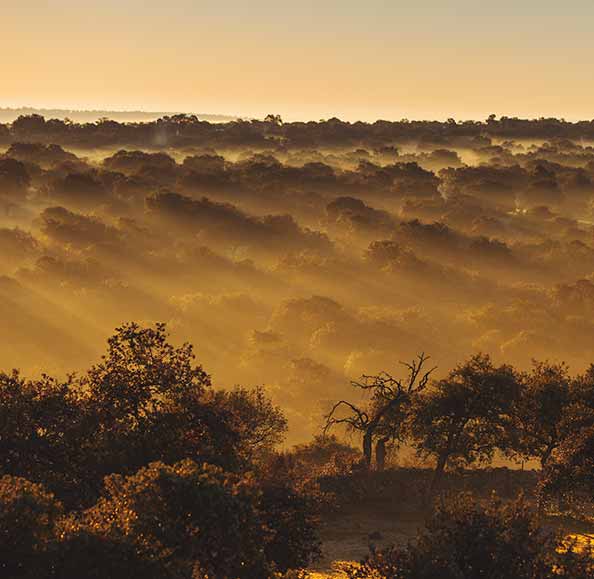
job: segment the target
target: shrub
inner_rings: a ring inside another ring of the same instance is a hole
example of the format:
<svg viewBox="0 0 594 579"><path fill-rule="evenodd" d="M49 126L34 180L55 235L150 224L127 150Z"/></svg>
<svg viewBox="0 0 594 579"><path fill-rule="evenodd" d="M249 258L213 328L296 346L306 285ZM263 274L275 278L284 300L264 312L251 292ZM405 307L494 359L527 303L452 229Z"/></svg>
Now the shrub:
<svg viewBox="0 0 594 579"><path fill-rule="evenodd" d="M284 572L290 569L305 567L320 554L320 543L317 531L317 520L315 514L317 510L316 497L307 493L298 491L289 484L278 483L265 483L262 488L262 494L259 505L261 517L265 526L270 532L265 545L265 552L267 559L273 562L276 568Z"/></svg>
<svg viewBox="0 0 594 579"><path fill-rule="evenodd" d="M468 495L460 495L456 498L438 507L414 542L403 548L395 547L382 552L375 552L359 566L348 566L347 571L348 579L368 579L379 577L387 579L476 579L486 577L493 579L552 579L565 577L575 579L592 577L594 565L588 554L580 554L570 545L565 544L557 534L541 528L522 498L505 506L495 497L485 506L478 504Z"/></svg>
<svg viewBox="0 0 594 579"><path fill-rule="evenodd" d="M36 578L43 577L48 564L47 550L53 539L53 525L61 510L61 505L41 485L35 484L25 479L6 475L0 479L0 576L8 578Z"/></svg>
<svg viewBox="0 0 594 579"><path fill-rule="evenodd" d="M49 552L47 574L48 579L127 579L138 577L145 579L166 579L170 576L164 562L153 560L140 551L135 544L124 537L116 537L103 534L101 529L88 524L83 524L72 517L68 517L58 522L56 529L56 540Z"/></svg>
<svg viewBox="0 0 594 579"><path fill-rule="evenodd" d="M251 481L227 474L219 468L211 465L200 466L189 459L170 466L160 463L154 463L125 478L119 475L108 476L105 481L107 496L86 513L86 524L114 542L132 543L146 559L166 566L169 572L184 577L199 576L240 578L267 577L269 569L264 552L267 531L260 521L257 510L257 490Z"/></svg>

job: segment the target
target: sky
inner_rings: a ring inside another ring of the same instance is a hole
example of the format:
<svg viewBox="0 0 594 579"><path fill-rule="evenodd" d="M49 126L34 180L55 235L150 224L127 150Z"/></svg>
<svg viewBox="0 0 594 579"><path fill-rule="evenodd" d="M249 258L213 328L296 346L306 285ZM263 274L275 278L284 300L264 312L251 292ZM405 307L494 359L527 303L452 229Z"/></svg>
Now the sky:
<svg viewBox="0 0 594 579"><path fill-rule="evenodd" d="M1 0L3 25L0 41L0 105L113 110L148 110L230 114L260 118L269 113L280 114L285 120L315 120L337 116L345 120L445 118L483 119L490 114L528 117L555 116L569 119L594 118L594 0L72 0Z"/></svg>

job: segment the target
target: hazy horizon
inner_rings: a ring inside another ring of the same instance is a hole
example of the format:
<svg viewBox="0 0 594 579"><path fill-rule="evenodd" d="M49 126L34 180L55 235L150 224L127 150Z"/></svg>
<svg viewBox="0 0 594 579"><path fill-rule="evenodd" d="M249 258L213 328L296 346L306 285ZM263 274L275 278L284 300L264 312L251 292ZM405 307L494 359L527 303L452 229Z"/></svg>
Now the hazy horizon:
<svg viewBox="0 0 594 579"><path fill-rule="evenodd" d="M179 114L194 115L203 120L221 122L225 122L238 119L249 120L262 120L269 114L277 114L273 110L259 116L241 115L231 111L221 112L216 110L212 111L180 110L159 110L136 107L121 108L115 107L100 108L55 106L56 107L10 104L6 105L0 104L0 122L12 122L5 117L13 115L15 119L21 114L40 114L49 118L53 115L57 118L65 118L70 113L78 113L86 115L104 116L113 120L118 120L117 116L132 116L136 114L147 118L139 120L155 120L162 116ZM284 122L299 122L324 121L333 118L338 118L342 121L352 123L359 122L372 123L380 121L398 122L405 119L411 121L428 121L443 122L449 119L453 119L457 122L471 121L476 122L484 122L490 115L495 114L496 118L504 117L526 119L554 118L570 122L590 121L594 119L594 114L590 116L573 116L561 114L539 115L521 115L513 112L500 114L496 111L492 111L483 115L461 117L445 114L440 116L430 115L420 116L404 115L400 117L379 116L366 118L331 115L325 118L292 116L281 116ZM131 122L127 119L121 122Z"/></svg>
<svg viewBox="0 0 594 579"><path fill-rule="evenodd" d="M39 114L47 119L52 118L64 119L68 118L75 122L94 122L102 118L123 122L149 122L167 116L182 114L193 114L201 120L212 122L227 122L237 119L237 115L226 115L214 113L208 113L181 111L154 111L135 109L124 110L104 109L71 109L60 107L55 108L23 106L10 107L0 107L0 123L8 123L12 122L22 115Z"/></svg>
<svg viewBox="0 0 594 579"><path fill-rule="evenodd" d="M76 3L72 0L54 0L48 3L15 3L4 7L6 21L12 23L0 41L3 54L16 54L6 62L1 106L27 105L46 108L117 110L193 110L258 118L273 112L288 120L338 117L347 120L430 118L482 119L491 114L527 117L591 118L594 77L590 65L594 42L587 28L594 15L594 4L579 0L570 3L570 8L551 1L501 2L496 6L462 0L422 3L373 1L363 4L352 1L305 2L281 6L268 0L261 0L244 5L230 2L176 0L167 4L135 0Z"/></svg>

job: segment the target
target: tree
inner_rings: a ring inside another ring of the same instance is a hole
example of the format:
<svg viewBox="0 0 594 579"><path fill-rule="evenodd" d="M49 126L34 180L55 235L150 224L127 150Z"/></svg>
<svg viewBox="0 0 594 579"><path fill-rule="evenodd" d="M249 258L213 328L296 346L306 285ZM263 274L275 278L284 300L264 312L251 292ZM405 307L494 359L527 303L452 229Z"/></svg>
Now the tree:
<svg viewBox="0 0 594 579"><path fill-rule="evenodd" d="M430 389L416 399L410 423L411 432L417 452L424 457L432 456L437 460L430 491L436 490L449 463L468 464L474 461L490 459L503 438L512 405L517 396L518 382L515 371L508 365L495 367L488 355L477 354L452 370L446 378L434 383Z"/></svg>
<svg viewBox="0 0 594 579"><path fill-rule="evenodd" d="M0 373L0 470L4 473L32 480L41 481L52 491L61 494L78 486L80 482L77 460L84 435L81 429L81 412L78 393L72 387L72 376L63 382L45 375L36 380L26 380L16 370L10 374Z"/></svg>
<svg viewBox="0 0 594 579"><path fill-rule="evenodd" d="M261 388L253 391L239 387L230 392L214 391L210 377L194 360L193 348L189 343L175 348L168 341L165 326L159 323L153 328L142 328L135 323L120 327L108 341L108 354L82 378L81 384L88 393L87 410L95 428L88 454L93 463L88 465L96 482L112 472L132 473L151 462L160 461L171 464L186 458L217 464L227 469L236 469L246 465L259 453L281 441L286 428L286 421L281 411L268 400Z"/></svg>
<svg viewBox="0 0 594 579"><path fill-rule="evenodd" d="M154 461L175 462L184 458L208 460L234 461L234 445L237 437L227 419L227 413L211 403L206 394L211 387L211 379L200 365L195 365L192 345L188 344L175 347L169 343L165 325L161 324L146 328L131 323L119 327L108 341L108 351L100 363L94 366L77 381L77 387L86 394L81 406L87 428L86 438L82 441L89 500L94 500L104 477L112 473L132 473Z"/></svg>
<svg viewBox="0 0 594 579"><path fill-rule="evenodd" d="M520 388L519 395L512 407L512 427L508 430L510 441L510 452L525 459L537 458L544 470L553 454L566 439L576 433L579 428L594 422L594 412L586 406L581 398L579 390L575 388L566 365L541 362L534 362L532 370L520 376Z"/></svg>
<svg viewBox="0 0 594 579"><path fill-rule="evenodd" d="M540 484L540 489L543 494L555 494L562 496L567 493L576 492L586 492L590 498L594 497L594 425L582 429L570 437L566 438L560 446L556 455L547 465Z"/></svg>
<svg viewBox="0 0 594 579"><path fill-rule="evenodd" d="M130 474L152 462L161 461L170 464L187 458L219 465L229 470L249 469L252 461L281 441L286 428L286 421L280 409L270 402L262 389L238 388L228 393L212 389L209 375L195 362L192 346L187 344L177 347L170 345L164 324L143 328L136 324L127 324L119 328L109 340L107 353L100 363L81 376L72 376L62 382L47 376L33 381L24 379L17 373L0 375L0 467L5 473L41 481L70 508L92 505L98 497L104 477L113 473Z"/></svg>
<svg viewBox="0 0 594 579"><path fill-rule="evenodd" d="M265 117L264 121L265 123L269 123L278 126L282 126L283 122L281 115L277 114L269 114Z"/></svg>
<svg viewBox="0 0 594 579"><path fill-rule="evenodd" d="M11 158L0 158L0 195L15 199L24 199L31 182L31 178L24 163L18 160Z"/></svg>
<svg viewBox="0 0 594 579"><path fill-rule="evenodd" d="M410 363L403 363L408 373L407 377L402 379L396 378L385 372L375 376L364 375L359 382L352 382L352 386L370 395L370 401L364 406L358 406L345 400L336 402L326 417L325 432L336 425L345 424L350 430L362 433L363 439L363 455L366 466L370 468L372 461L373 445L376 441L377 466L380 471L384 468L385 446L388 441L401 439L405 407L425 388L434 369L426 370L427 356L421 354ZM339 414L346 409L347 415Z"/></svg>
<svg viewBox="0 0 594 579"><path fill-rule="evenodd" d="M13 121L12 126L12 130L13 134L27 138L30 137L42 134L44 131L46 124L45 118L41 115L37 114L32 114L28 115L22 115Z"/></svg>
<svg viewBox="0 0 594 579"><path fill-rule="evenodd" d="M185 396L204 393L211 385L210 378L200 365L195 365L193 347L188 343L176 348L168 342L165 324L159 323L153 328L143 328L134 322L117 328L114 335L108 339L108 351L100 363L90 369L83 381L88 387L90 397L100 413L102 421L107 421L109 426L118 421L138 423L155 411Z"/></svg>
<svg viewBox="0 0 594 579"><path fill-rule="evenodd" d="M262 391L253 392L240 388L230 393L218 392L212 389L210 376L194 360L193 347L188 343L176 348L170 344L164 324L158 324L153 328L142 328L135 323L118 328L109 341L108 352L101 363L93 367L81 381L89 393L88 404L97 423L98 432L95 437L100 453L105 452L107 461L116 460L118 464L107 464L104 474L119 472L132 472L152 461L159 460L170 463L186 458L209 461L228 467L238 466L239 455L255 451L258 445L274 443L283 434L284 418L278 408L272 406Z"/></svg>
<svg viewBox="0 0 594 579"><path fill-rule="evenodd" d="M273 404L266 394L263 388L248 389L238 386L230 391L218 391L213 394L213 404L222 408L229 412L233 431L238 434L237 452L247 463L261 458L263 454L271 452L277 445L281 443L288 428L286 419L281 409Z"/></svg>
<svg viewBox="0 0 594 579"><path fill-rule="evenodd" d="M325 469L330 466L335 468L340 466L345 467L352 464L359 456L359 451L351 446L342 442L334 435L316 435L310 442L294 446L291 453L294 458L297 465L302 465L302 469L306 470L310 473L313 471Z"/></svg>

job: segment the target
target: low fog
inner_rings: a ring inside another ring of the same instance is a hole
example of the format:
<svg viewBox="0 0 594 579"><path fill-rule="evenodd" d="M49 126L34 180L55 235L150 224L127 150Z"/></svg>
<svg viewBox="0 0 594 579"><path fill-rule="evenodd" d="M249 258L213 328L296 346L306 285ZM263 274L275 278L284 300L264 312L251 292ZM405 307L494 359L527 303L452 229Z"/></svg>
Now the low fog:
<svg viewBox="0 0 594 579"><path fill-rule="evenodd" d="M567 362L575 373L586 370L594 358L594 159L593 124L490 118L486 123L344 123L336 119L318 123L285 123L279 118L211 124L182 114L150 123L123 123L107 120L83 124L28 115L0 127L0 313L4 335L0 348L0 369L18 368L31 377L46 372L62 375L91 366L104 351L106 338L123 322L165 322L175 342L193 342L198 359L219 387L262 385L289 418L289 443L302 442L318 432L332 401L351 393L350 379L390 369L422 352L430 355L438 376L475 352L489 353L495 361L528 369L533 359Z"/></svg>

